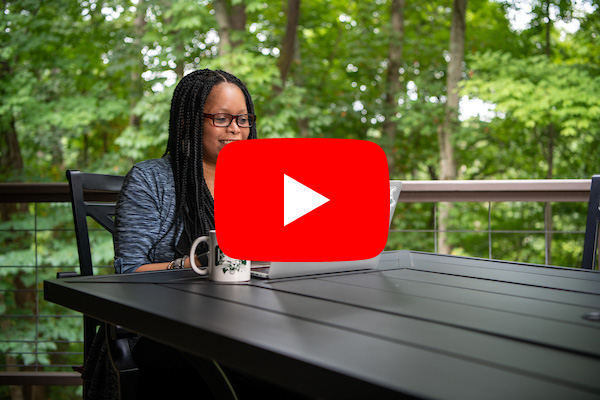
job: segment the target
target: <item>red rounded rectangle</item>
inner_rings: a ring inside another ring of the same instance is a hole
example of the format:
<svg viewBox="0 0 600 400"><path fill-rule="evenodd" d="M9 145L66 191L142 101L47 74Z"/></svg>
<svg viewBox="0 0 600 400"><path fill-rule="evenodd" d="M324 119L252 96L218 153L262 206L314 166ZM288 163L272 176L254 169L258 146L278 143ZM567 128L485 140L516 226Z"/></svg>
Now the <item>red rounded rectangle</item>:
<svg viewBox="0 0 600 400"><path fill-rule="evenodd" d="M218 239L221 249L231 257L241 259L277 261L345 261L371 258L380 253L386 245L389 226L389 176L386 155L379 145L368 141L341 139L299 138L295 139L262 139L232 142L223 148L218 157L215 180L215 220Z"/></svg>

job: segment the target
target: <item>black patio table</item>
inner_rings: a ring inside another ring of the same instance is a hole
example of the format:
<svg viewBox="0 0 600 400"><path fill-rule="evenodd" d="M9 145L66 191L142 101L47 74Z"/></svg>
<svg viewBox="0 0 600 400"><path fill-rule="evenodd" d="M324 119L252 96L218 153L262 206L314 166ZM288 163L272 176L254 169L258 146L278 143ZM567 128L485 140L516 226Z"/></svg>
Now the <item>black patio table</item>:
<svg viewBox="0 0 600 400"><path fill-rule="evenodd" d="M594 271L405 251L383 253L378 270L266 281L256 279L240 284L215 283L186 270L57 279L44 282L44 299L109 322L114 323L198 357L214 359L233 369L292 389L315 398L387 398L468 399L600 399L600 272Z"/></svg>

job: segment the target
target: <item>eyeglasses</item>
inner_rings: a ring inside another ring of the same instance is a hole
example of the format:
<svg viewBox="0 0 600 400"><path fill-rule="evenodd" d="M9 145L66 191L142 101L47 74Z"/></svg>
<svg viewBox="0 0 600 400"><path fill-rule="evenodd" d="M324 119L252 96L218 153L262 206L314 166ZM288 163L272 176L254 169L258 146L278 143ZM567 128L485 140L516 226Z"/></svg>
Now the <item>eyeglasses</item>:
<svg viewBox="0 0 600 400"><path fill-rule="evenodd" d="M225 113L221 113L211 114L203 113L204 117L212 119L214 126L219 127L229 127L235 117L237 125L241 128L248 128L252 126L256 120L256 116L251 114L246 114L234 115Z"/></svg>

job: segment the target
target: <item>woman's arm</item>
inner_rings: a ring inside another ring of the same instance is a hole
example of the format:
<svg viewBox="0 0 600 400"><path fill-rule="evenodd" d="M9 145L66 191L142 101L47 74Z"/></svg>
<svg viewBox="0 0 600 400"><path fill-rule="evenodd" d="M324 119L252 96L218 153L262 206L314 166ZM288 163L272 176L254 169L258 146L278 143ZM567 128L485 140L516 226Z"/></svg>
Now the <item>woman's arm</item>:
<svg viewBox="0 0 600 400"><path fill-rule="evenodd" d="M138 272L148 271L165 270L167 269L170 263L171 262L165 262L163 263L155 263L142 265L138 267L135 271ZM185 259L183 268L191 268L191 264L188 256ZM201 264L197 256L196 256L195 260L197 266L201 266Z"/></svg>

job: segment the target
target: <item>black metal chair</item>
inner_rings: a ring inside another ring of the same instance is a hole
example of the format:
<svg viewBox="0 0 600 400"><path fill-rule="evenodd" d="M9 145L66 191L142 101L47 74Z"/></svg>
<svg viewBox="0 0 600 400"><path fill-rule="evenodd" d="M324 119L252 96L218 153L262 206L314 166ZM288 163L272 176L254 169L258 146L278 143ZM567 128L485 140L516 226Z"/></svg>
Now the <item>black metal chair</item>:
<svg viewBox="0 0 600 400"><path fill-rule="evenodd" d="M85 173L75 170L68 170L66 175L69 182L74 224L78 250L80 270L79 275L85 276L94 275L89 236L88 221L87 217L91 217L110 233L114 234L115 227L113 218L115 213L116 194L120 192L124 180L124 176ZM138 376L138 369L132 357L127 338L135 335L117 326L107 326L105 330L109 357L119 381L119 395L121 399L135 398L137 390ZM86 360L101 322L84 314L84 361ZM84 382L84 398L86 398L88 387ZM64 277L65 273L58 276ZM71 272L68 276L74 276Z"/></svg>
<svg viewBox="0 0 600 400"><path fill-rule="evenodd" d="M92 260L87 217L91 217L110 233L114 235L115 227L114 219L116 202L116 196L121 190L124 180L124 176L85 173L75 170L67 170L67 178L69 183L80 265L80 275L86 276L94 275ZM105 336L109 357L112 365L117 374L119 385L119 398L123 400L136 398L138 390L139 372L131 353L128 338L136 335L118 326L105 324ZM186 356L195 368L205 380L215 398L222 399L237 399L236 394L221 366L215 360L208 360L190 356ZM101 322L89 316L84 316L84 360L86 360ZM73 272L69 273L59 273L59 278L78 275ZM88 388L84 381L84 399Z"/></svg>
<svg viewBox="0 0 600 400"><path fill-rule="evenodd" d="M596 259L598 244L598 235L600 219L600 175L594 175L592 178L588 207L586 229L583 254L582 267L586 269L593 269L596 263Z"/></svg>

